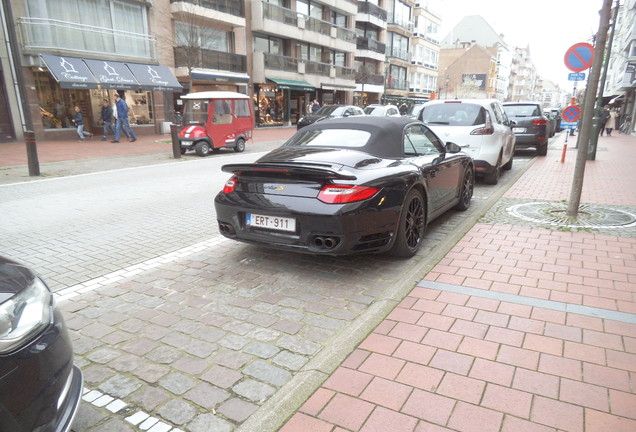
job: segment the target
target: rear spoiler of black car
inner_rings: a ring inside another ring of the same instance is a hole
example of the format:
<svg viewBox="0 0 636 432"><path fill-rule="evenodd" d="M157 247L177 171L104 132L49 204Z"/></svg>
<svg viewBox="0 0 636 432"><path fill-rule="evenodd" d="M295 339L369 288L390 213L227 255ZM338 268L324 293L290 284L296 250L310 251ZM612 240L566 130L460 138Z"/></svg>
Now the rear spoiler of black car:
<svg viewBox="0 0 636 432"><path fill-rule="evenodd" d="M231 164L222 166L222 171L235 174L239 176L247 174L257 175L262 174L266 175L270 174L291 175L310 177L316 177L341 180L355 180L358 178L351 173L346 171L336 171L326 167L330 165L321 166L302 164L293 164L287 163L283 164L269 163L260 163L256 164Z"/></svg>

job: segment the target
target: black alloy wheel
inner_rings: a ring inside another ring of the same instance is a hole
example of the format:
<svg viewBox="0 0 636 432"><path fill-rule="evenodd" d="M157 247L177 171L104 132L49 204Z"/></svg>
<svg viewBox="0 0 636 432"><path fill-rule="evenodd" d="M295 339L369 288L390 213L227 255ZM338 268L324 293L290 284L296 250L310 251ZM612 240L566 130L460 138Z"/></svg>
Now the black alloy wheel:
<svg viewBox="0 0 636 432"><path fill-rule="evenodd" d="M460 198L458 203L454 208L460 211L464 211L468 209L473 195L474 187L474 177L472 169L467 169L464 175L459 198Z"/></svg>
<svg viewBox="0 0 636 432"><path fill-rule="evenodd" d="M413 189L408 193L401 213L395 242L391 251L391 255L402 257L410 257L414 255L420 247L426 226L425 205L421 193Z"/></svg>

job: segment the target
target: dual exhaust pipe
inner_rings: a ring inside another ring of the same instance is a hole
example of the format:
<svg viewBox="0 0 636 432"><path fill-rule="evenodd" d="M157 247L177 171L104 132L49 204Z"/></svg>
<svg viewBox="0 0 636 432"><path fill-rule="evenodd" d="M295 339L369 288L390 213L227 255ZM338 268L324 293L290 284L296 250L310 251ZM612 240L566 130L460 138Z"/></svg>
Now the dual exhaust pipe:
<svg viewBox="0 0 636 432"><path fill-rule="evenodd" d="M318 249L327 250L331 250L335 248L339 243L340 239L338 237L328 236L314 236L311 240L311 245Z"/></svg>

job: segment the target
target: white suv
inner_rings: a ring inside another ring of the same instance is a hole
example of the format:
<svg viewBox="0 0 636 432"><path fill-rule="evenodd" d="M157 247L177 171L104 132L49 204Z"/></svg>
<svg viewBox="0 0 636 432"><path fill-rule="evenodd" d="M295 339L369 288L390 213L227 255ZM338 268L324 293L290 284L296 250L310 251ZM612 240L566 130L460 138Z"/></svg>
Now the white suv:
<svg viewBox="0 0 636 432"><path fill-rule="evenodd" d="M515 141L515 137L511 129L514 124L508 118L500 102L495 99L459 99L457 100L435 100L425 103L418 117L424 123L445 142L453 142L461 146L463 151L473 158L477 175L483 178L486 184L497 184L502 169L508 170L512 168Z"/></svg>

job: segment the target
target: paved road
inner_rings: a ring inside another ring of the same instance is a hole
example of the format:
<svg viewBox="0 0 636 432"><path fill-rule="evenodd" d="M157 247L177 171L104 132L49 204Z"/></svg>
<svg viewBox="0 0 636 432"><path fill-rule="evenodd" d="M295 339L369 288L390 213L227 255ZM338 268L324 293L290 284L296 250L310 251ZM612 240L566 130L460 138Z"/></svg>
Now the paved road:
<svg viewBox="0 0 636 432"><path fill-rule="evenodd" d="M61 296L74 343L76 362L85 370L86 388L99 395L82 405L74 431L122 431L144 429L143 421L135 423L130 417L154 419L163 431L191 430L196 431L265 430L279 420L258 418L270 414L257 409L264 404L286 405L289 397L305 398L318 382L307 382L306 372L328 374L351 350L473 224L520 175L532 158L532 152L517 157L512 170L504 174L498 186L477 185L473 204L467 212L452 212L431 224L423 249L411 260L399 260L384 256L318 257L278 252L228 241L218 235L212 205L213 196L228 176L218 171L220 164L257 158L258 153L216 157L5 186L0 186L0 211L4 216L0 222L0 252L35 266ZM103 396L126 406L113 413L98 402Z"/></svg>

